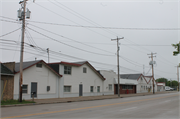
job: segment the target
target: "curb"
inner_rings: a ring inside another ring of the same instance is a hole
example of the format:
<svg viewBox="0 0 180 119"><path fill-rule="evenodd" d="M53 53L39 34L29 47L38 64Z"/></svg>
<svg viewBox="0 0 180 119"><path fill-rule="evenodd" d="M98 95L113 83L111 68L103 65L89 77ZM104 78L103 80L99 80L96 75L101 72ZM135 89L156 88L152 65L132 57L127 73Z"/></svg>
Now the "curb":
<svg viewBox="0 0 180 119"><path fill-rule="evenodd" d="M91 101L100 100L111 99L115 99L119 97L108 97L106 98L99 98L95 99L97 98L93 99L84 99L70 100L56 102L52 102L46 103L45 102L41 103L32 103L22 104L8 105L1 105L1 109L3 107L11 107L24 106L28 106L39 105L48 104L63 103L79 102L82 101ZM153 93L148 93L150 94L147 93L145 94L140 94L128 95L120 96L120 98L133 97L140 96L153 95ZM163 93L155 93L155 95L162 94L173 93L175 92L167 92Z"/></svg>

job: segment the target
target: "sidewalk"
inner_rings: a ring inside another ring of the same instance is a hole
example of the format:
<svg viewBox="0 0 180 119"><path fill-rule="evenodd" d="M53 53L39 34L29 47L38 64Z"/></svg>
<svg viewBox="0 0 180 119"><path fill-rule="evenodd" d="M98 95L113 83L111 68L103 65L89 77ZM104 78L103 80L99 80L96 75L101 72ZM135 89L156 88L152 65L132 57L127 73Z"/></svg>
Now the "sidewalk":
<svg viewBox="0 0 180 119"><path fill-rule="evenodd" d="M103 96L91 96L75 97L62 98L58 98L42 99L35 99L33 100L37 103L22 104L10 105L4 105L0 107L5 107L20 106L33 105L46 104L61 103L67 103L71 102L84 101L100 100L107 99L114 99L119 97L116 95L105 95ZM153 93L140 93L136 94L120 94L121 99L122 98L129 97L138 96L153 95ZM162 94L171 93L178 92L176 91L166 91L164 92L157 92L154 94Z"/></svg>

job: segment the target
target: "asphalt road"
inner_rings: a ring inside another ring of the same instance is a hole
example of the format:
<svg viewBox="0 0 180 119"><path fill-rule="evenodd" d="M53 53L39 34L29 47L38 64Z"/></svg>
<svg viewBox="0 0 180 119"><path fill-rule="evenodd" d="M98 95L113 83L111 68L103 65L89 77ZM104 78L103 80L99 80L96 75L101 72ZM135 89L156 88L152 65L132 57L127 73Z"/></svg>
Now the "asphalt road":
<svg viewBox="0 0 180 119"><path fill-rule="evenodd" d="M67 103L47 104L41 105L27 106L11 107L7 107L1 108L1 117L4 118L58 118L92 118L96 119L109 118L122 118L120 119L127 118L151 118L162 119L166 118L171 119L179 119L180 117L180 103L179 99L180 93L172 93L168 94L161 94L142 96L113 99L99 100L89 101L75 102Z"/></svg>

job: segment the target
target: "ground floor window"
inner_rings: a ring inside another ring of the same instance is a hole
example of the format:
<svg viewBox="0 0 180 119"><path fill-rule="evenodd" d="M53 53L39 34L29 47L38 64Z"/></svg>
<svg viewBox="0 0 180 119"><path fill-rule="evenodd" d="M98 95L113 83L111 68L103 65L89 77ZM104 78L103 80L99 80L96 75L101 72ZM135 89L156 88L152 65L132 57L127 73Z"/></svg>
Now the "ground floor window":
<svg viewBox="0 0 180 119"><path fill-rule="evenodd" d="M71 86L64 86L64 92L71 92Z"/></svg>
<svg viewBox="0 0 180 119"><path fill-rule="evenodd" d="M93 88L95 87L91 86L90 87L90 92L93 92Z"/></svg>
<svg viewBox="0 0 180 119"><path fill-rule="evenodd" d="M97 86L97 92L100 92L100 86Z"/></svg>
<svg viewBox="0 0 180 119"><path fill-rule="evenodd" d="M28 90L26 89L28 89L28 85L23 84L22 88L22 92L23 94L27 94Z"/></svg>
<svg viewBox="0 0 180 119"><path fill-rule="evenodd" d="M109 84L109 91L112 91L112 84Z"/></svg>
<svg viewBox="0 0 180 119"><path fill-rule="evenodd" d="M122 85L122 89L133 89L133 85Z"/></svg>

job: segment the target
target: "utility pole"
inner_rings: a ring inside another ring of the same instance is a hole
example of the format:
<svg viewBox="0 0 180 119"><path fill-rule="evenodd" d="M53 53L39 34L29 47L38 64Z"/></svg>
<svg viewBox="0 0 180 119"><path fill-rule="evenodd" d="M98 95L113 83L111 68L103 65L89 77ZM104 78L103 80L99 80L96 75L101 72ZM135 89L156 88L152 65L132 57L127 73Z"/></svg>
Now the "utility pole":
<svg viewBox="0 0 180 119"><path fill-rule="evenodd" d="M47 48L48 58L48 64L49 62L49 48Z"/></svg>
<svg viewBox="0 0 180 119"><path fill-rule="evenodd" d="M153 57L157 57L153 55L157 53L152 53L150 54L146 54L148 55L152 55L148 58L152 58L151 59L150 65L152 65L152 76L153 80L152 78L153 82L153 94L155 94L154 85L154 72L153 65L156 63L153 61Z"/></svg>
<svg viewBox="0 0 180 119"><path fill-rule="evenodd" d="M27 8L27 14L26 11L26 1L29 1L27 0L22 0L24 1L20 1L19 4L21 4L22 8L18 10L18 16L19 20L22 20L22 28L21 43L20 58L20 66L19 81L19 102L22 102L22 88L23 84L22 86L23 82L22 84L23 80L23 59L24 45L24 40L25 26L25 18L30 18L30 12Z"/></svg>
<svg viewBox="0 0 180 119"><path fill-rule="evenodd" d="M177 74L178 86L178 93L179 91L179 66L177 66Z"/></svg>
<svg viewBox="0 0 180 119"><path fill-rule="evenodd" d="M119 49L120 51L119 45L119 41L120 39L124 39L124 37L120 38L117 37L117 39L111 39L111 41L113 41L117 40L117 62L118 76L118 97L120 97L120 87L119 89L120 79L119 66Z"/></svg>
<svg viewBox="0 0 180 119"><path fill-rule="evenodd" d="M145 68L143 64L143 75L145 75Z"/></svg>

